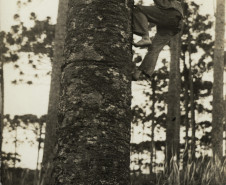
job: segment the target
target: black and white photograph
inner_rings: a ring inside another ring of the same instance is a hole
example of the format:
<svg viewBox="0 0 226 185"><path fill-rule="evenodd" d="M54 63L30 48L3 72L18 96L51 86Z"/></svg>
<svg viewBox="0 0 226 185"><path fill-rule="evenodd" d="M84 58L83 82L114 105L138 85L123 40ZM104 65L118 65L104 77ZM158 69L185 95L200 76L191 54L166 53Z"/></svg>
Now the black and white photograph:
<svg viewBox="0 0 226 185"><path fill-rule="evenodd" d="M226 0L0 0L0 185L226 185L226 5Z"/></svg>

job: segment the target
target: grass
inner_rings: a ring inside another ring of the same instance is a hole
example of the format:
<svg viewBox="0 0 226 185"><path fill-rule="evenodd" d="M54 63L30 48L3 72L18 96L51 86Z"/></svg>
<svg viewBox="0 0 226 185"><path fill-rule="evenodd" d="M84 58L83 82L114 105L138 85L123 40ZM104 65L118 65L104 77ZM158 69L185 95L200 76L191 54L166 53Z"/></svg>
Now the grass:
<svg viewBox="0 0 226 185"><path fill-rule="evenodd" d="M133 177L131 180L131 184L134 185L153 185L151 184L158 185L226 185L226 161L222 162L218 161L220 160L208 159L203 158L200 160L196 160L198 161L188 163L183 169L179 169L178 164L172 158L171 162L170 167L165 166L164 170L160 173L155 175L155 177L153 177L153 176L149 178L146 176L141 175L141 176L137 178ZM132 181L135 180L137 181Z"/></svg>
<svg viewBox="0 0 226 185"><path fill-rule="evenodd" d="M17 168L11 168L4 165L4 167L2 171L2 184L5 185L34 185L34 171L29 169Z"/></svg>
<svg viewBox="0 0 226 185"><path fill-rule="evenodd" d="M144 175L145 174L135 175L131 176L131 185L226 185L226 159L223 163L218 160L210 159L203 158L203 159L191 162L186 165L183 169L179 169L179 168L175 160L172 159L171 162L170 167L165 166L164 170L160 174ZM34 174L34 170L33 172L27 169L8 169L3 170L4 176L4 180L3 185L15 185L15 181L17 185L34 185Z"/></svg>
<svg viewBox="0 0 226 185"><path fill-rule="evenodd" d="M211 159L207 161L204 158L200 161L192 162L187 164L184 168L183 170L179 170L177 163L173 160L171 160L171 168L164 171L169 171L168 175L165 173L161 174L159 178L164 177L165 181L165 182L158 181L156 185L226 185L226 162L221 163L219 160L215 160Z"/></svg>

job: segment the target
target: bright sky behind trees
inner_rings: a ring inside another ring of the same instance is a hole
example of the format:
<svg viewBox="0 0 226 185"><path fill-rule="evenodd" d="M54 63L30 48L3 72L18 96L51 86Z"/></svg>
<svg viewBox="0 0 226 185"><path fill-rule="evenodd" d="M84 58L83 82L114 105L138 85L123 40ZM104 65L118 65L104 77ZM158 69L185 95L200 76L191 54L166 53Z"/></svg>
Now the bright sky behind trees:
<svg viewBox="0 0 226 185"><path fill-rule="evenodd" d="M50 78L51 77L47 76L39 81L37 80L34 85L21 84L17 85L14 85L10 82L19 76L12 64L6 64L4 68L5 84L5 114L9 114L14 115L19 114L34 114L39 116L43 115L47 113L48 98ZM13 16L15 14L19 14L21 19L25 23L26 27L30 25L29 16L31 12L35 12L37 15L39 20L45 19L48 16L50 16L53 23L55 23L57 14L58 0L31 0L34 1L26 6L23 6L19 8L16 4L16 0L0 0L0 29L5 31L9 31L11 26L15 23ZM22 161L21 165L25 167L35 168L35 162L37 161L32 161L34 155L36 155L36 147L33 151L31 148L25 151L26 155L22 156ZM209 13L207 14L213 15L215 6L214 5L215 0L196 0L196 3L202 4L200 12L204 14ZM142 95L143 89L140 89L139 86L134 86L134 90L136 93L135 97L134 102L139 102ZM145 4L149 4L152 0L144 0ZM46 68L50 69L50 66L46 66Z"/></svg>
<svg viewBox="0 0 226 185"><path fill-rule="evenodd" d="M45 82L41 82L31 86L25 85L12 85L11 82L13 80L18 76L14 69L12 69L12 65L6 65L4 70L5 76L5 113L16 114L22 114L31 113L39 115L43 115L47 112L48 96L49 86L50 80L47 76ZM30 12L35 12L39 19L44 19L48 16L50 16L54 24L56 20L57 12L58 0L33 0L29 5L23 5L19 8L16 4L16 0L1 0L0 13L1 25L1 29L8 31L15 21L14 22L13 16L15 13L19 14L21 19L28 27L30 23L29 18ZM214 0L197 0L196 2L202 3L201 10L202 13L208 13L213 15L214 9ZM147 6L153 0L144 0L144 2Z"/></svg>

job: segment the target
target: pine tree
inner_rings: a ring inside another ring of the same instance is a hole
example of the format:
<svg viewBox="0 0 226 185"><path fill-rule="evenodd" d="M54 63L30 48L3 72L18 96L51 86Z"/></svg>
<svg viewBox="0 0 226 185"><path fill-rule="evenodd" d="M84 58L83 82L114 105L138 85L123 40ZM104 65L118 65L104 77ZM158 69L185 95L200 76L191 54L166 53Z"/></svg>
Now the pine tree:
<svg viewBox="0 0 226 185"><path fill-rule="evenodd" d="M56 140L56 126L58 117L57 116L59 99L60 83L61 65L63 62L63 52L64 42L66 34L66 21L68 5L68 0L60 0L59 3L57 23L55 29L54 52L53 62L52 66L52 70L50 90L49 99L48 115L47 118L48 118L46 126L45 140L43 157L42 166L42 177L43 185L47 185L51 184L51 180L50 175L51 177L53 154L54 148Z"/></svg>
<svg viewBox="0 0 226 185"><path fill-rule="evenodd" d="M69 7L67 25L67 34L65 42L65 61L62 67L59 116L57 127L57 136L56 155L54 161L54 166L53 177L55 181L54 185L88 184L118 184L125 185L130 184L130 172L129 168L130 162L130 132L131 112L130 108L131 104L131 86L130 67L132 59L132 49L131 45L132 41L131 26L131 1L112 0L104 1L100 0L86 1L79 1L69 0Z"/></svg>
<svg viewBox="0 0 226 185"><path fill-rule="evenodd" d="M217 0L216 18L215 31L215 38L214 59L214 72L213 93L213 110L212 115L213 113L212 126L212 148L214 157L221 160L223 156L223 121L224 117L223 94L223 85L224 63L224 47L225 25L225 0Z"/></svg>
<svg viewBox="0 0 226 185"><path fill-rule="evenodd" d="M196 131L195 114L195 106L194 93L193 80L192 67L191 50L191 35L189 34L188 52L189 58L189 79L190 95L190 103L191 121L192 132L191 141L191 157L193 162L195 160L196 148L196 139L195 135Z"/></svg>
<svg viewBox="0 0 226 185"><path fill-rule="evenodd" d="M170 161L172 157L176 157L176 160L179 160L179 146L180 142L179 138L180 130L180 91L181 87L180 76L180 70L179 65L180 55L181 45L180 38L181 34L178 34L172 39L170 44L171 58L170 66L168 95L167 100L168 107L167 110L167 120L166 141L166 157L168 166L170 165Z"/></svg>

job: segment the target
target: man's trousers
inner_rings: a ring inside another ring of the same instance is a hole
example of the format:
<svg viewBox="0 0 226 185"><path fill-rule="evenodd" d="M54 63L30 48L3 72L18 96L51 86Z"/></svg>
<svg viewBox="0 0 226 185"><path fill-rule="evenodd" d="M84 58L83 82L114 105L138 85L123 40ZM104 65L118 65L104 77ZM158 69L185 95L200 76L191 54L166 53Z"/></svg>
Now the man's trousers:
<svg viewBox="0 0 226 185"><path fill-rule="evenodd" d="M161 9L156 6L136 6L133 11L133 33L142 36L149 31L149 23L153 23L156 24L157 28L157 32L153 40L152 41L152 45L149 46L148 51L148 52L144 58L141 65L140 65L139 69L144 72L151 76L153 74L159 54L160 52L163 48L177 32L177 28L181 19L181 15L177 10L171 9Z"/></svg>

